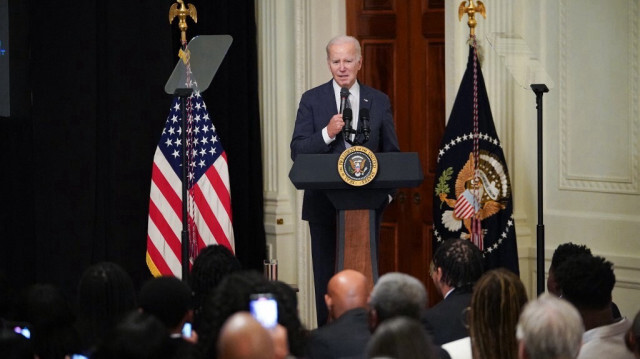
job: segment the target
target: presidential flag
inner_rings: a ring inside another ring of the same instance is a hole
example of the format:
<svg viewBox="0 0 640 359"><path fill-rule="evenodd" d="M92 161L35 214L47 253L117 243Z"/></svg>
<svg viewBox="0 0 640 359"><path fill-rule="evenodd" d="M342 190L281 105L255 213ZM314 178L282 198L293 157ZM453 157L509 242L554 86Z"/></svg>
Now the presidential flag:
<svg viewBox="0 0 640 359"><path fill-rule="evenodd" d="M188 200L187 198L190 250L190 262L196 257L200 249L212 244L221 244L234 251L234 239L227 158L201 96L196 90L187 100L187 126ZM181 109L180 99L175 97L154 156L150 194L146 262L153 276L170 275L182 278L181 234L182 230L182 146Z"/></svg>
<svg viewBox="0 0 640 359"><path fill-rule="evenodd" d="M470 240L482 250L486 269L504 267L518 274L519 270L510 180L502 148L494 126L488 98L474 43L470 48L467 67L460 86L438 153L433 205L434 223L434 252L444 240L452 238L461 238Z"/></svg>

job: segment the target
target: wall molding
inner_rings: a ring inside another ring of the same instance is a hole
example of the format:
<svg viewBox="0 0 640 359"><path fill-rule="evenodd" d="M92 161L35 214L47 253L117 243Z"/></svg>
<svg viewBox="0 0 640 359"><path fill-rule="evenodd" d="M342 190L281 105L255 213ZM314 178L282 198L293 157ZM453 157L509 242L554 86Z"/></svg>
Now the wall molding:
<svg viewBox="0 0 640 359"><path fill-rule="evenodd" d="M592 173L579 173L571 172L570 163L580 159L572 159L569 146L572 140L577 141L574 133L570 133L570 123L575 114L570 112L569 94L579 95L579 91L569 88L569 73L574 66L574 62L570 57L574 52L571 48L572 39L570 38L569 17L577 16L567 9L574 2L580 4L575 6L582 6L583 2L576 0L560 0L559 5L560 11L559 22L559 80L560 86L559 121L560 131L559 148L560 162L559 188L566 190L629 194L640 194L640 152L638 144L638 139L640 131L640 104L637 100L640 96L638 83L640 79L638 68L640 61L640 54L638 44L639 31L637 18L640 14L638 0L627 0L628 11L626 20L628 37L628 57L627 61L629 73L628 92L628 133L619 134L628 136L629 146L629 160L624 174L620 175Z"/></svg>

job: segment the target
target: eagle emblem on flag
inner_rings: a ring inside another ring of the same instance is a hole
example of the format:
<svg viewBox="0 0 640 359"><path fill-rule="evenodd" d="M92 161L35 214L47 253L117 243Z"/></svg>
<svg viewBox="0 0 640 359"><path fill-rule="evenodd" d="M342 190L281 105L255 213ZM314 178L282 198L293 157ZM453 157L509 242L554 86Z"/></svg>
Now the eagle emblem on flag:
<svg viewBox="0 0 640 359"><path fill-rule="evenodd" d="M474 217L483 220L506 208L506 201L510 196L509 185L509 179L504 170L504 166L498 157L486 151L480 151L478 173L474 172L474 159L471 153L469 159L458 173L455 182L455 198L449 198L449 186L441 186L436 188L436 192L442 204L448 206L451 210L444 210L442 214L442 221L445 227L453 232L458 231L464 226L466 230L462 232L460 237L466 239L470 238L471 228L470 220ZM446 182L447 175L443 174L439 179L439 183ZM454 169L450 167L449 174Z"/></svg>

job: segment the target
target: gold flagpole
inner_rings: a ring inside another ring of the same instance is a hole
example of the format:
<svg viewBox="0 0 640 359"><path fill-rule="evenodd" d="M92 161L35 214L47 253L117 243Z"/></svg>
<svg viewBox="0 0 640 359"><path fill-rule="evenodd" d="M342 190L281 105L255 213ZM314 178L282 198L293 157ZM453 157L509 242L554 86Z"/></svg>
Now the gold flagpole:
<svg viewBox="0 0 640 359"><path fill-rule="evenodd" d="M484 5L481 1L477 1L477 6L475 5L473 0L468 0L469 4L470 5L466 6L467 1L463 1L460 5L458 10L459 20L461 21L465 13L468 15L468 21L467 23L470 29L470 36L475 38L475 29L477 22L475 18L475 14L480 13L486 20L486 10Z"/></svg>

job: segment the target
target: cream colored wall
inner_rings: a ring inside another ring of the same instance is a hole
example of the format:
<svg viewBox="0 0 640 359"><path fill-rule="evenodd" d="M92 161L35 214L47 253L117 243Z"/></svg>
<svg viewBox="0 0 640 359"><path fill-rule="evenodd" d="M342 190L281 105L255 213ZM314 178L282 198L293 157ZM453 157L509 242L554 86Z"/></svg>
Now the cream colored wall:
<svg viewBox="0 0 640 359"><path fill-rule="evenodd" d="M520 36L550 75L555 85L544 98L544 220L546 232L546 269L555 246L568 241L585 244L614 263L617 277L614 299L626 316L633 316L640 307L640 240L636 239L640 226L638 129L640 125L638 92L640 56L638 44L639 0L615 0L604 2L586 2L578 0L485 0L488 19L478 19L478 36L484 49L483 70L497 131L501 138L512 178L521 275L531 297L536 293L537 152L535 96L531 90L520 87L486 40L486 35L497 32L516 34ZM346 32L344 0L256 0L257 15L264 172L265 224L268 245L273 257L279 260L280 279L298 286L301 318L308 327L315 327L312 283L307 222L300 220L302 197L289 182L288 173L291 165L289 145L299 99L303 91L329 80L324 51L325 44L331 37ZM450 112L466 63L468 27L457 20L457 1L447 1L445 18L446 40L446 85L447 113Z"/></svg>

